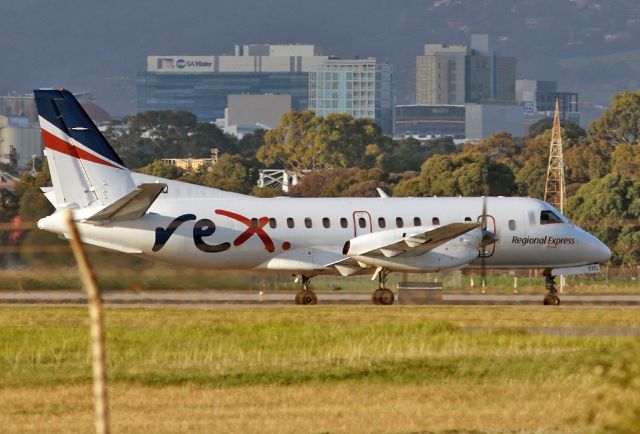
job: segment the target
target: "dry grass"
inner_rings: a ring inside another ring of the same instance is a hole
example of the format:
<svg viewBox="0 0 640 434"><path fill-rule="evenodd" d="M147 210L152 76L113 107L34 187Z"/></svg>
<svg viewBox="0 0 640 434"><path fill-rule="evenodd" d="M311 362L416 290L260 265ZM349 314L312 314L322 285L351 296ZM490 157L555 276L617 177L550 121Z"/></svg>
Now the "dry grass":
<svg viewBox="0 0 640 434"><path fill-rule="evenodd" d="M522 330L531 327L575 328L640 329L638 310L621 308L463 307L315 307L260 309L219 308L208 310L176 309L106 309L107 355L114 432L439 432L449 430L484 432L585 432L593 426L622 426L617 432L635 433L640 415L640 350L638 338L619 336L555 336L542 332ZM90 432L92 414L86 309L75 308L0 308L0 432Z"/></svg>
<svg viewBox="0 0 640 434"><path fill-rule="evenodd" d="M581 431L587 428L575 418L584 408L584 397L589 388L584 384L556 386L549 384L533 388L515 384L477 387L432 385L428 386L398 386L339 384L287 386L254 386L225 389L205 388L189 385L154 388L137 385L117 384L111 388L112 404L112 426L114 432L135 433L213 432L220 433L312 433L317 432L356 433L421 432L473 429L482 432L504 432ZM0 389L0 425L5 433L88 432L92 430L90 386L59 386L50 388Z"/></svg>

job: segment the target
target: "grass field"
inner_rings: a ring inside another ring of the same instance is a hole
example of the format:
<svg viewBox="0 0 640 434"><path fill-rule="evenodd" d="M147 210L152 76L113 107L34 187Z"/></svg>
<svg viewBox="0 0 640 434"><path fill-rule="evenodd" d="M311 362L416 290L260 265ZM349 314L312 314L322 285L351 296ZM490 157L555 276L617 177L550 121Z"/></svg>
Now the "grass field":
<svg viewBox="0 0 640 434"><path fill-rule="evenodd" d="M640 330L639 310L618 308L557 308L397 307L381 308L305 307L299 308L248 309L222 308L207 310L177 309L106 309L108 371L114 432L439 432L449 430L468 432L611 432L636 432L640 424L640 338L619 335ZM86 310L77 308L1 308L0 321L0 432L88 432L92 430L91 379Z"/></svg>

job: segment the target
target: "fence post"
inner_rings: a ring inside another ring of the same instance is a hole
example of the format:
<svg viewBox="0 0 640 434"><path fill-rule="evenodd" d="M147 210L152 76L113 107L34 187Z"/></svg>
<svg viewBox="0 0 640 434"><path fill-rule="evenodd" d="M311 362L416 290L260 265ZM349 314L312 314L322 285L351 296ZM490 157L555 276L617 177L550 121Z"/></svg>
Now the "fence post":
<svg viewBox="0 0 640 434"><path fill-rule="evenodd" d="M95 419L96 434L109 434L109 420L108 397L106 383L105 350L104 341L104 320L98 285L85 250L82 245L79 233L71 210L65 210L65 217L71 237L71 245L78 267L83 286L87 294L90 323L90 327L92 358L93 384Z"/></svg>

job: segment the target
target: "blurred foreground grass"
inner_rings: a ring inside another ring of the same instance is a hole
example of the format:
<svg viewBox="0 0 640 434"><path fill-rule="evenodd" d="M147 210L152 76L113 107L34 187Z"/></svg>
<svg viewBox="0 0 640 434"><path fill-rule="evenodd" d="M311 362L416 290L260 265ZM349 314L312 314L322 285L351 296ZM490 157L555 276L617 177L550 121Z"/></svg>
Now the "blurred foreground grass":
<svg viewBox="0 0 640 434"><path fill-rule="evenodd" d="M241 271L225 271L181 268L156 264L145 267L105 266L95 267L100 285L103 290L204 290L208 289L270 291L280 290L297 291L300 286L288 275ZM0 290L38 290L81 289L76 267L35 267L23 269L0 269ZM570 293L640 293L640 270L603 269L602 274L567 277L566 291ZM506 271L491 271L486 278L486 292L491 293L533 293L540 294L544 292L544 278L540 275L536 276L533 272L520 272L516 275ZM413 274L391 273L387 286L394 289L399 281L442 281L446 291L480 292L481 279L479 274L469 275L458 271L446 274ZM312 289L319 291L338 290L371 292L376 286L376 282L372 282L370 276L341 277L337 276L317 276L312 281Z"/></svg>
<svg viewBox="0 0 640 434"><path fill-rule="evenodd" d="M468 430L504 432L569 431L637 432L640 421L640 339L622 335L640 329L638 310L621 308L401 307L316 307L251 309L219 308L208 310L174 309L106 309L108 376L115 390L113 415L123 432L172 432L184 430L230 432L362 432ZM45 422L49 431L83 431L81 423L90 423L90 367L86 310L71 308L1 308L0 321L0 426L22 432L39 432Z"/></svg>

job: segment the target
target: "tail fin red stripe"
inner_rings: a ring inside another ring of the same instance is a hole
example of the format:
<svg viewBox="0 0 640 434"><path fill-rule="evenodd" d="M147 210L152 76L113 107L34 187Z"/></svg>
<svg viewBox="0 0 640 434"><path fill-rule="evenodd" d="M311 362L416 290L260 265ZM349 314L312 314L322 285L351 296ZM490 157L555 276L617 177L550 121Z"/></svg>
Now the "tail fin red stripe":
<svg viewBox="0 0 640 434"><path fill-rule="evenodd" d="M43 129L41 130L43 141L45 147L65 154L73 157L116 168L118 167L105 160L74 146Z"/></svg>

